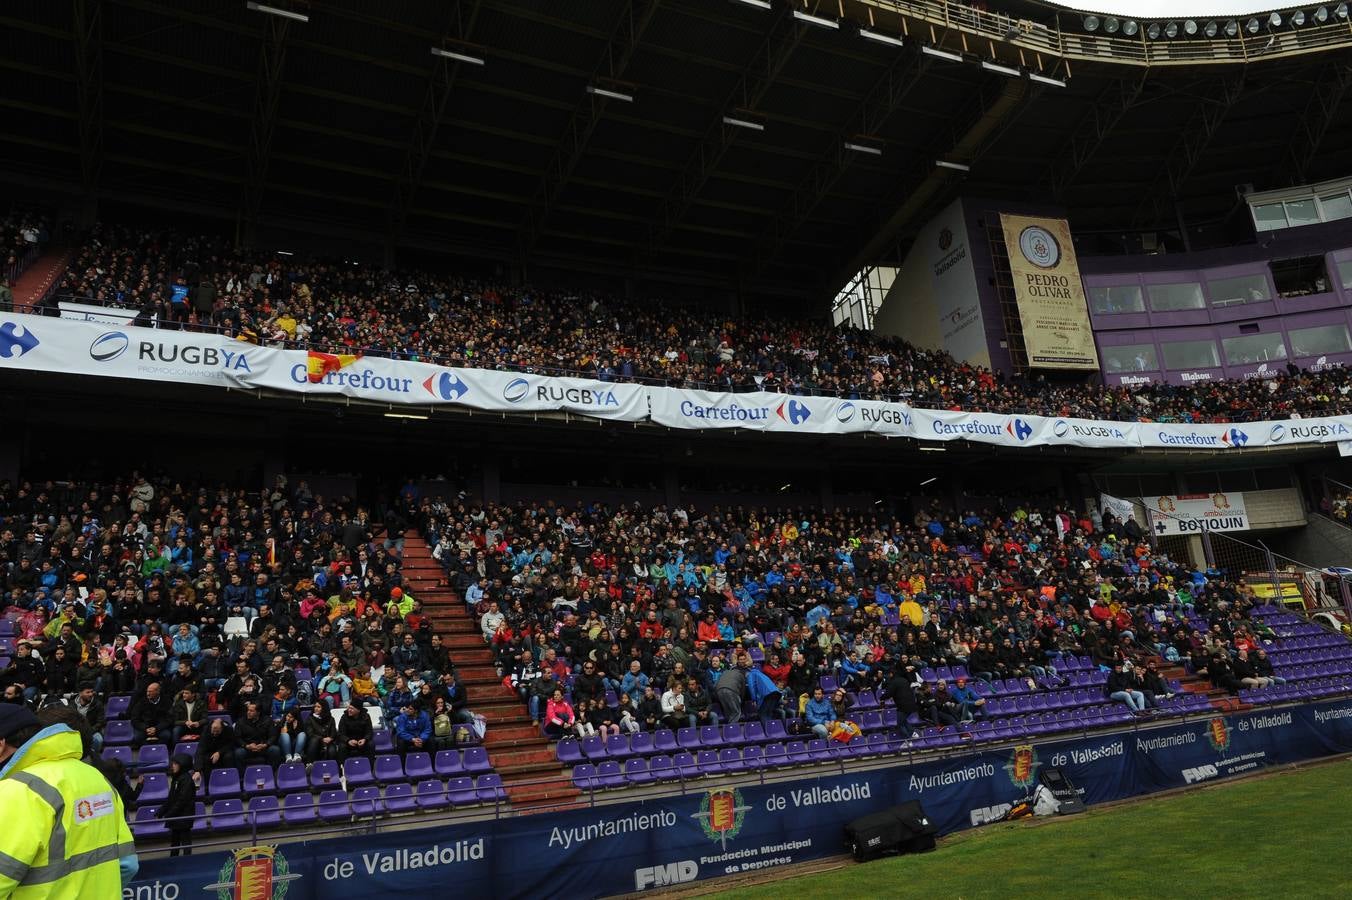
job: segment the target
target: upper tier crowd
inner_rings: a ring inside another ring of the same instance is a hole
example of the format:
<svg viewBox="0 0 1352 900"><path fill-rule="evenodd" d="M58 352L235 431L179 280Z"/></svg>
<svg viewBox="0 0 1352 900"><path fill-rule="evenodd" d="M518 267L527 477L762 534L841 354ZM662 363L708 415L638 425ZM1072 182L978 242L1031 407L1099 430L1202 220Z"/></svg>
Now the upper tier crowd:
<svg viewBox="0 0 1352 900"><path fill-rule="evenodd" d="M951 514L930 506L904 522L861 512L724 507L703 511L682 508L502 506L433 498L420 501L422 523L452 585L476 614L501 671L548 733L585 735L734 722L745 716L804 718L813 726L843 718L844 690L835 698L814 696L824 675L852 693L868 689L893 698L900 709L939 726L980 715L982 704L967 684L925 684L920 672L943 666L962 666L978 680L1027 679L1036 690L1059 687L1058 659L1084 655L1110 673L1105 694L1143 713L1170 690L1156 669L1157 657L1186 664L1230 692L1273 683L1263 648L1264 628L1248 617L1254 594L1245 581L1191 570L1153 552L1134 521L1032 506ZM813 700L834 704L830 720L814 719Z"/></svg>
<svg viewBox="0 0 1352 900"><path fill-rule="evenodd" d="M143 324L155 317L165 326L216 329L245 340L332 352L353 352L434 361L445 365L505 369L738 392L755 390L903 401L922 407L1132 421L1239 421L1319 415L1346 409L1352 376L1338 367L1316 373L1290 366L1274 379L1199 383L1186 387L1163 384L1126 388L1007 377L892 338L814 320L747 316L738 318L659 302L516 287L427 272L392 272L348 262L309 260L293 255L235 250L222 239L99 225L77 254L61 289L72 296L139 309Z"/></svg>

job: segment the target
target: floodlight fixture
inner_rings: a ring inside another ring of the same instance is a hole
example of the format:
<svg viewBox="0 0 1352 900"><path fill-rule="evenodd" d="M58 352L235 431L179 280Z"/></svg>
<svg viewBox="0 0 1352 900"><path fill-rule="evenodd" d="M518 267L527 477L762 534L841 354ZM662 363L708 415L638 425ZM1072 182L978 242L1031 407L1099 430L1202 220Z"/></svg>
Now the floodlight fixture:
<svg viewBox="0 0 1352 900"><path fill-rule="evenodd" d="M835 29L839 29L839 23L835 20L813 15L804 11L794 9L793 14L794 18L806 23L826 28Z"/></svg>
<svg viewBox="0 0 1352 900"><path fill-rule="evenodd" d="M586 92L595 96L626 102L633 102L635 97L631 94L592 85L586 86Z"/></svg>
<svg viewBox="0 0 1352 900"><path fill-rule="evenodd" d="M761 123L747 119L730 116L723 116L721 121L725 124L736 127L757 131L764 131L765 126Z"/></svg>
<svg viewBox="0 0 1352 900"><path fill-rule="evenodd" d="M1161 36L1161 27L1159 23L1151 23L1147 29L1147 35L1150 40L1158 40Z"/></svg>
<svg viewBox="0 0 1352 900"><path fill-rule="evenodd" d="M936 167L962 172L970 172L970 166L965 164L958 163L945 160L935 160Z"/></svg>
<svg viewBox="0 0 1352 900"><path fill-rule="evenodd" d="M475 56L468 53L436 47L432 47L431 50L432 55L439 57L474 65L484 65L485 61L483 57Z"/></svg>
<svg viewBox="0 0 1352 900"><path fill-rule="evenodd" d="M1194 20L1188 19L1183 24L1183 30L1186 35L1190 37L1196 35L1198 31L1198 23Z"/></svg>
<svg viewBox="0 0 1352 900"><path fill-rule="evenodd" d="M1029 76L1030 81L1052 86L1065 88L1066 84L1065 80L1036 73L1030 73Z"/></svg>
<svg viewBox="0 0 1352 900"><path fill-rule="evenodd" d="M843 143L844 148L851 151L876 156L880 156L884 153L881 147L852 140L848 140Z"/></svg>
<svg viewBox="0 0 1352 900"><path fill-rule="evenodd" d="M1207 38L1215 38L1219 32L1219 26L1217 22L1211 21L1206 24L1203 30L1203 32Z"/></svg>
<svg viewBox="0 0 1352 900"><path fill-rule="evenodd" d="M1122 33L1128 37L1133 37L1138 34L1140 26L1138 22L1134 20L1125 20L1122 25Z"/></svg>
<svg viewBox="0 0 1352 900"><path fill-rule="evenodd" d="M1240 26L1236 20L1229 20L1224 27L1224 34L1229 38L1233 38L1238 35Z"/></svg>
<svg viewBox="0 0 1352 900"><path fill-rule="evenodd" d="M1179 25L1175 22L1170 22L1166 24L1164 31L1166 37L1170 39L1176 38L1179 32Z"/></svg>
<svg viewBox="0 0 1352 900"><path fill-rule="evenodd" d="M1245 25L1245 30L1251 35L1257 34L1261 26L1259 21L1256 17L1252 17Z"/></svg>
<svg viewBox="0 0 1352 900"><path fill-rule="evenodd" d="M906 46L901 38L867 29L860 29L859 34L866 39L880 43L898 47Z"/></svg>
<svg viewBox="0 0 1352 900"><path fill-rule="evenodd" d="M936 58L951 62L960 63L964 62L963 58L960 54L925 45L921 48L923 54Z"/></svg>
<svg viewBox="0 0 1352 900"><path fill-rule="evenodd" d="M1293 12L1290 19L1290 23L1292 27L1300 27L1304 25L1306 21L1306 13L1302 10L1298 10Z"/></svg>
<svg viewBox="0 0 1352 900"><path fill-rule="evenodd" d="M1083 26L1086 31L1091 33L1098 30L1100 23L1099 17L1094 15L1087 15L1083 21Z"/></svg>
<svg viewBox="0 0 1352 900"><path fill-rule="evenodd" d="M246 4L247 9L299 22L309 22L309 16L305 14L282 8L265 4L254 2L250 0Z"/></svg>
<svg viewBox="0 0 1352 900"><path fill-rule="evenodd" d="M1321 25L1325 24L1329 18L1329 11L1327 6L1321 6L1314 12L1312 17L1315 23Z"/></svg>
<svg viewBox="0 0 1352 900"><path fill-rule="evenodd" d="M1013 77L1020 77L1021 73L1018 68L987 61L981 61L981 67L985 70Z"/></svg>
<svg viewBox="0 0 1352 900"><path fill-rule="evenodd" d="M1105 19L1103 24L1104 30L1108 35L1116 34L1120 28L1120 21L1115 17L1110 16Z"/></svg>

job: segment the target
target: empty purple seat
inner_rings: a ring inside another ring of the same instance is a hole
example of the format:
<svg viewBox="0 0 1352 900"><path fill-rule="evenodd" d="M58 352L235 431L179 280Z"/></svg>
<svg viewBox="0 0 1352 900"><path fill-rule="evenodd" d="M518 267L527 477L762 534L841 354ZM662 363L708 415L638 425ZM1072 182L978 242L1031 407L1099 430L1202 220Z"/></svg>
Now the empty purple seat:
<svg viewBox="0 0 1352 900"><path fill-rule="evenodd" d="M624 763L624 778L631 784L647 784L656 780L656 776L649 771L648 764L644 758L632 757Z"/></svg>
<svg viewBox="0 0 1352 900"><path fill-rule="evenodd" d="M623 760L633 755L627 735L609 735L605 737L605 743L607 754L611 759L619 760Z"/></svg>
<svg viewBox="0 0 1352 900"><path fill-rule="evenodd" d="M183 741L176 744L173 751L173 755L185 754L195 759L198 745L198 741Z"/></svg>
<svg viewBox="0 0 1352 900"><path fill-rule="evenodd" d="M364 756L353 756L344 761L343 770L347 786L350 790L359 787L374 784L375 780L370 759Z"/></svg>
<svg viewBox="0 0 1352 900"><path fill-rule="evenodd" d="M575 786L580 790L589 792L597 788L596 775L596 766L589 763L581 763L572 768L572 779Z"/></svg>
<svg viewBox="0 0 1352 900"><path fill-rule="evenodd" d="M274 772L271 766L263 765L254 765L246 767L241 782L241 789L247 791L250 795L257 794L270 794L276 792Z"/></svg>
<svg viewBox="0 0 1352 900"><path fill-rule="evenodd" d="M130 695L118 695L109 697L105 707L105 718L109 721L121 719L128 713L131 700Z"/></svg>
<svg viewBox="0 0 1352 900"><path fill-rule="evenodd" d="M631 754L637 756L646 756L654 753L654 734L645 732L640 732L629 735L629 742Z"/></svg>
<svg viewBox="0 0 1352 900"><path fill-rule="evenodd" d="M211 771L208 781L207 794L211 799L240 797L241 793L240 775L237 769L229 768L219 768Z"/></svg>
<svg viewBox="0 0 1352 900"><path fill-rule="evenodd" d="M876 696L873 691L869 690L859 691L856 700L856 707L860 709L873 709L879 706Z"/></svg>
<svg viewBox="0 0 1352 900"><path fill-rule="evenodd" d="M320 793L318 803L318 817L324 821L329 822L345 821L353 817L347 793L342 790L328 790Z"/></svg>
<svg viewBox="0 0 1352 900"><path fill-rule="evenodd" d="M376 754L389 753L395 752L391 733L387 728L374 729L373 738L373 749Z"/></svg>
<svg viewBox="0 0 1352 900"><path fill-rule="evenodd" d="M280 802L276 796L262 796L260 797L250 797L248 803L246 822L260 829L275 827L281 823Z"/></svg>
<svg viewBox="0 0 1352 900"><path fill-rule="evenodd" d="M350 806L353 815L360 818L377 816L381 814L384 808L380 795L380 789L372 784L358 788L351 793Z"/></svg>
<svg viewBox="0 0 1352 900"><path fill-rule="evenodd" d="M702 749L696 753L696 765L699 773L703 775L714 775L723 773L724 768L720 761L718 752L711 749Z"/></svg>
<svg viewBox="0 0 1352 900"><path fill-rule="evenodd" d="M159 806L141 806L136 811L135 817L131 824L131 830L136 838L150 838L162 836L167 833L167 826L156 817Z"/></svg>
<svg viewBox="0 0 1352 900"><path fill-rule="evenodd" d="M479 776L475 784L475 794L478 801L482 803L494 803L505 802L507 798L500 775L493 773L487 773Z"/></svg>
<svg viewBox="0 0 1352 900"><path fill-rule="evenodd" d="M742 751L735 747L729 747L718 751L719 761L724 771L730 773L739 772L743 770Z"/></svg>
<svg viewBox="0 0 1352 900"><path fill-rule="evenodd" d="M696 728L689 727L679 728L676 735L677 743L681 749L688 750L697 750L701 745L699 730Z"/></svg>
<svg viewBox="0 0 1352 900"><path fill-rule="evenodd" d="M310 786L316 790L331 790L340 787L340 773L338 763L332 760L319 760L312 764L310 771Z"/></svg>
<svg viewBox="0 0 1352 900"><path fill-rule="evenodd" d="M304 763L285 763L278 767L276 775L276 788L279 793L284 795L302 791L308 791L309 787L308 774Z"/></svg>
<svg viewBox="0 0 1352 900"><path fill-rule="evenodd" d="M675 733L669 729L662 728L657 730L654 734L654 748L657 752L669 754L675 752L680 749Z"/></svg>
<svg viewBox="0 0 1352 900"><path fill-rule="evenodd" d="M458 776L464 773L460 751L452 749L436 751L433 763L433 767L436 775L440 777Z"/></svg>
<svg viewBox="0 0 1352 900"><path fill-rule="evenodd" d="M282 818L288 826L311 824L315 822L317 818L313 797L308 791L289 794L284 797L282 809Z"/></svg>
<svg viewBox="0 0 1352 900"><path fill-rule="evenodd" d="M144 776L140 793L136 801L138 805L145 804L159 804L168 798L169 788L169 779L166 773L151 773Z"/></svg>
<svg viewBox="0 0 1352 900"><path fill-rule="evenodd" d="M116 720L116 721L106 721L104 731L104 745L124 745L132 743L135 733L130 721Z"/></svg>
<svg viewBox="0 0 1352 900"><path fill-rule="evenodd" d="M722 737L719 726L708 725L698 727L699 745L705 747L717 747L722 741Z"/></svg>
<svg viewBox="0 0 1352 900"><path fill-rule="evenodd" d="M828 694L832 693L838 686L837 679L832 676L821 676L820 683L823 691Z"/></svg>
<svg viewBox="0 0 1352 900"><path fill-rule="evenodd" d="M405 778L402 761L396 754L378 755L375 759L374 775L377 781L383 784L401 781Z"/></svg>
<svg viewBox="0 0 1352 900"><path fill-rule="evenodd" d="M739 745L746 742L745 729L741 723L722 726L722 743L730 745ZM709 744L708 740L703 743Z"/></svg>
<svg viewBox="0 0 1352 900"><path fill-rule="evenodd" d="M772 719L766 725L764 730L766 739L773 741L784 741L789 737L783 720L777 719Z"/></svg>
<svg viewBox="0 0 1352 900"><path fill-rule="evenodd" d="M756 745L751 745L745 747L742 751L742 768L746 771L754 771L763 768L763 748Z"/></svg>
<svg viewBox="0 0 1352 900"><path fill-rule="evenodd" d="M824 739L817 738L809 741L807 745L807 752L810 758L814 761L821 761L829 759L835 755L833 751L832 743Z"/></svg>
<svg viewBox="0 0 1352 900"><path fill-rule="evenodd" d="M795 765L805 764L811 761L811 757L807 750L807 745L805 741L794 741L785 745L785 752L788 758L790 764Z"/></svg>
<svg viewBox="0 0 1352 900"><path fill-rule="evenodd" d="M759 722L749 722L743 724L743 743L750 744L762 744L767 738L764 726Z"/></svg>
<svg viewBox="0 0 1352 900"><path fill-rule="evenodd" d="M404 759L404 766L405 776L411 781L415 782L436 776L430 754L424 751L415 751L407 754Z"/></svg>
<svg viewBox="0 0 1352 900"><path fill-rule="evenodd" d="M582 761L583 757L580 743L574 738L565 738L558 741L556 745L556 759L565 765L576 764Z"/></svg>
<svg viewBox="0 0 1352 900"><path fill-rule="evenodd" d="M604 739L597 735L582 738L581 745L582 755L589 760L595 762L606 759L607 756Z"/></svg>
<svg viewBox="0 0 1352 900"><path fill-rule="evenodd" d="M673 755L672 760L672 764L682 779L689 779L698 777L699 773L696 764L694 755L689 751L681 751Z"/></svg>
<svg viewBox="0 0 1352 900"><path fill-rule="evenodd" d="M597 787L603 789L610 789L624 786L625 781L621 771L619 762L612 760L608 760L598 764L596 768L595 781Z"/></svg>
<svg viewBox="0 0 1352 900"><path fill-rule="evenodd" d="M655 780L662 782L675 781L679 776L670 756L660 754L652 757L648 764L648 770Z"/></svg>
<svg viewBox="0 0 1352 900"><path fill-rule="evenodd" d="M390 784L385 790L383 799L385 810L391 813L412 812L416 806L412 786L406 783Z"/></svg>
<svg viewBox="0 0 1352 900"><path fill-rule="evenodd" d="M437 778L428 778L417 782L416 787L416 805L421 810L446 808L450 803L444 784Z"/></svg>
<svg viewBox="0 0 1352 900"><path fill-rule="evenodd" d="M480 747L470 747L464 751L463 760L463 765L466 772L473 773L489 772L492 767L486 748Z"/></svg>
<svg viewBox="0 0 1352 900"><path fill-rule="evenodd" d="M133 752L131 746L105 746L101 754L103 759L116 759L129 769L133 767Z"/></svg>
<svg viewBox="0 0 1352 900"><path fill-rule="evenodd" d="M790 764L785 747L782 743L777 742L773 742L765 745L763 749L762 766L766 768L776 768L785 766Z"/></svg>
<svg viewBox="0 0 1352 900"><path fill-rule="evenodd" d="M210 828L214 831L237 831L245 828L245 820L242 801L238 799L222 799L212 803L210 810Z"/></svg>

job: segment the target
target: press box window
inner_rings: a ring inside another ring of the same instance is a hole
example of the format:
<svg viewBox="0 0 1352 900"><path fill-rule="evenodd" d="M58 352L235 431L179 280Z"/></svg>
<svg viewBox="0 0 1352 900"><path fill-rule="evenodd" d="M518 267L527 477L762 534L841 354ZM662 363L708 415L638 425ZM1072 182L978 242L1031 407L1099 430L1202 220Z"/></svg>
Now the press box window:
<svg viewBox="0 0 1352 900"><path fill-rule="evenodd" d="M1323 256L1312 256L1280 260L1273 260L1270 265L1273 282L1280 297L1291 297L1328 292L1329 282L1325 262Z"/></svg>
<svg viewBox="0 0 1352 900"><path fill-rule="evenodd" d="M1220 363L1215 342L1210 340L1193 341L1165 342L1161 346L1166 367L1173 370L1219 367Z"/></svg>
<svg viewBox="0 0 1352 900"><path fill-rule="evenodd" d="M1149 344L1102 347L1100 353L1107 372L1141 372L1158 370L1158 358L1154 346Z"/></svg>
<svg viewBox="0 0 1352 900"><path fill-rule="evenodd" d="M1145 311L1145 305L1140 285L1124 285L1122 286L1107 286L1091 288L1089 292L1090 305L1093 313L1100 314L1140 313Z"/></svg>
<svg viewBox="0 0 1352 900"><path fill-rule="evenodd" d="M1270 333L1245 336L1223 339L1222 343L1227 363L1231 365L1237 365L1285 360L1288 355L1280 333Z"/></svg>
<svg viewBox="0 0 1352 900"><path fill-rule="evenodd" d="M1278 202L1254 206L1252 209L1255 221L1256 229L1261 232L1281 229L1287 227L1287 219L1285 210L1282 203Z"/></svg>
<svg viewBox="0 0 1352 900"><path fill-rule="evenodd" d="M1271 296L1267 280L1263 275L1255 274L1208 281L1208 288L1213 308L1270 300Z"/></svg>
<svg viewBox="0 0 1352 900"><path fill-rule="evenodd" d="M1148 287L1151 310L1159 312L1174 311L1205 308L1205 304L1200 284L1195 282L1187 283L1152 285Z"/></svg>
<svg viewBox="0 0 1352 900"><path fill-rule="evenodd" d="M1292 355L1296 357L1311 357L1352 351L1352 344L1347 325L1342 324L1293 329L1288 332L1291 345Z"/></svg>
<svg viewBox="0 0 1352 900"><path fill-rule="evenodd" d="M1352 260L1348 260L1337 263L1337 267L1341 284L1344 289L1352 289Z"/></svg>

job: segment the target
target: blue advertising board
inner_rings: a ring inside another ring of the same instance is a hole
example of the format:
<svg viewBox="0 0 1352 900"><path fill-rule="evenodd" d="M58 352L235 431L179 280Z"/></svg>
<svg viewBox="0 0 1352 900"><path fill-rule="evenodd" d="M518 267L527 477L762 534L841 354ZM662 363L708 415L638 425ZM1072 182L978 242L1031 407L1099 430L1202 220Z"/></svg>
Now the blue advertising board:
<svg viewBox="0 0 1352 900"><path fill-rule="evenodd" d="M897 765L815 777L804 771L798 779L771 784L733 787L712 780L704 789L680 795L527 816L292 843L241 847L233 852L203 852L188 858L144 860L137 880L123 892L125 900L176 900L193 897L321 900L340 888L345 896L405 898L432 885L477 898L594 897L631 892L806 861L843 852L842 825L855 818L911 799L920 800L943 834L999 819L1012 803L1029 795L1043 766L1059 767L1093 804L1236 775L1270 766L1352 751L1352 698L1339 701L1225 715L1127 732L990 749L912 765Z"/></svg>

